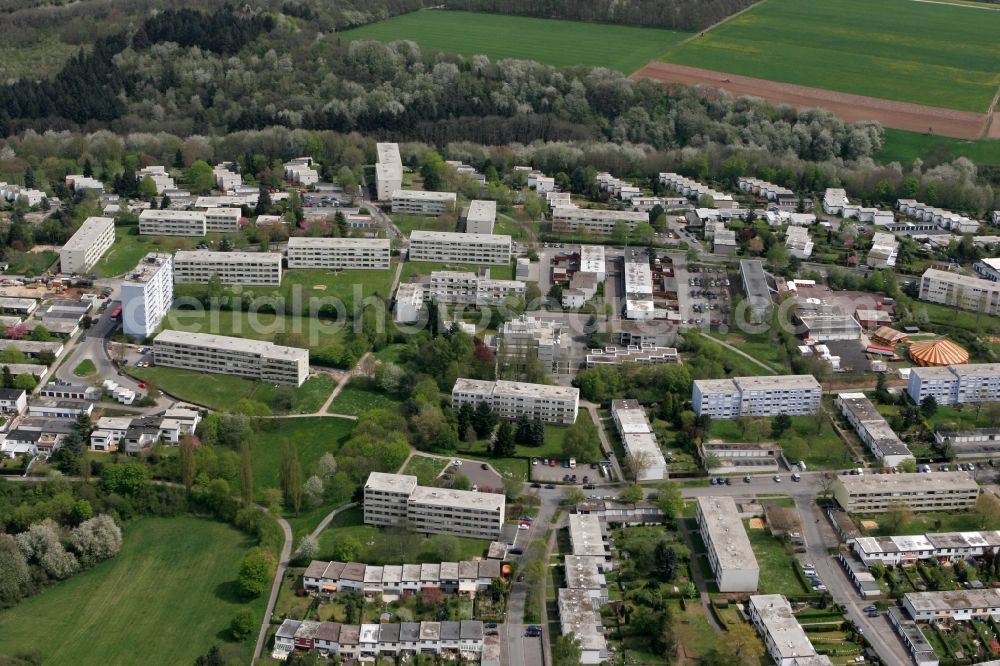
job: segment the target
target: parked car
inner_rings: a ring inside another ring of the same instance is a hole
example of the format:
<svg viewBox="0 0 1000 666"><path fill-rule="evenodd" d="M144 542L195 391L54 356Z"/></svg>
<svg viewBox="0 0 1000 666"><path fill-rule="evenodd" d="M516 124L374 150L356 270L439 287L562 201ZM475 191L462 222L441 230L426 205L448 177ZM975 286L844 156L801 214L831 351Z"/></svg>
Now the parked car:
<svg viewBox="0 0 1000 666"><path fill-rule="evenodd" d="M773 478L774 482L779 483L781 482L781 477L778 475L774 475Z"/></svg>

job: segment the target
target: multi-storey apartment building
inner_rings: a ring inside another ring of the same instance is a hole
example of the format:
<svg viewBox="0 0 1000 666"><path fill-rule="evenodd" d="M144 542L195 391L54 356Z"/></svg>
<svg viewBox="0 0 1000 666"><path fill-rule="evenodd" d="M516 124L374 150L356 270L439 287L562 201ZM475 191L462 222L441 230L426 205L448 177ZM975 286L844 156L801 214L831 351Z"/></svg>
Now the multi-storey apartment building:
<svg viewBox="0 0 1000 666"><path fill-rule="evenodd" d="M663 480L667 474L667 464L650 425L645 411L636 400L617 399L612 401L611 411L613 420L627 455L635 460L633 471L637 481Z"/></svg>
<svg viewBox="0 0 1000 666"><path fill-rule="evenodd" d="M570 233L584 230L588 233L598 235L610 235L618 223L622 223L630 230L634 229L639 223L649 223L649 214L641 212L582 208L572 206L556 206L552 212L552 228L554 232Z"/></svg>
<svg viewBox="0 0 1000 666"><path fill-rule="evenodd" d="M960 274L928 267L922 275L920 283L919 298L931 302L954 306L963 309L994 315L1000 315L1000 283L982 279L977 276Z"/></svg>
<svg viewBox="0 0 1000 666"><path fill-rule="evenodd" d="M694 411L700 415L706 414L714 418L729 419L744 416L776 416L780 414L793 415L815 414L819 409L823 388L812 375L785 375L778 376L742 377L714 380L696 380L693 385L692 404Z"/></svg>
<svg viewBox="0 0 1000 666"><path fill-rule="evenodd" d="M877 513L886 511L895 504L903 504L916 511L952 511L969 509L974 505L979 493L979 486L967 472L935 472L931 473L909 473L854 475L841 475L836 478L833 487L833 493L838 502L848 513Z"/></svg>
<svg viewBox="0 0 1000 666"><path fill-rule="evenodd" d="M288 269L326 269L330 270L355 269L388 270L390 264L390 243L389 239L373 238L329 238L293 237L288 239Z"/></svg>
<svg viewBox="0 0 1000 666"><path fill-rule="evenodd" d="M131 337L148 337L154 333L173 304L173 263L171 255L160 253L148 253L121 284L122 321L124 334Z"/></svg>
<svg viewBox="0 0 1000 666"><path fill-rule="evenodd" d="M917 405L928 396L933 396L939 405L955 405L969 403L996 401L1000 400L1000 363L978 364L955 365L944 367L912 367L906 391Z"/></svg>
<svg viewBox="0 0 1000 666"><path fill-rule="evenodd" d="M748 606L749 618L763 639L767 651L777 666L832 666L830 659L824 655L818 655L808 636L795 617L790 604L784 596L776 594L750 596Z"/></svg>
<svg viewBox="0 0 1000 666"><path fill-rule="evenodd" d="M280 285L282 272L282 257L281 253L263 252L223 252L178 250L174 257L174 284L191 283L207 283L216 275L223 285Z"/></svg>
<svg viewBox="0 0 1000 666"><path fill-rule="evenodd" d="M466 216L466 222L465 229L466 233L485 234L492 234L496 216L496 202L491 200L487 201L481 200L473 200L470 203Z"/></svg>
<svg viewBox="0 0 1000 666"><path fill-rule="evenodd" d="M579 402L579 392L577 388L500 380L494 381L459 378L452 391L452 404L457 411L462 404L469 403L474 407L483 402L488 403L499 417L512 420L522 415L540 418L543 422L569 425L575 423Z"/></svg>
<svg viewBox="0 0 1000 666"><path fill-rule="evenodd" d="M392 212L431 216L436 216L453 211L456 203L456 194L451 192L420 191L397 189L392 194Z"/></svg>
<svg viewBox="0 0 1000 666"><path fill-rule="evenodd" d="M163 209L146 209L141 212L139 218L139 233L143 235L169 235L198 237L205 236L207 231L206 216L204 212Z"/></svg>
<svg viewBox="0 0 1000 666"><path fill-rule="evenodd" d="M366 483L364 491L364 512L366 524L401 526L417 532L451 534L470 538L497 539L504 521L505 501L504 495L496 493L462 491L417 485L416 476L388 474L373 472Z"/></svg>
<svg viewBox="0 0 1000 666"><path fill-rule="evenodd" d="M60 250L60 265L63 273L83 273L91 269L115 241L115 231L113 218L105 217L89 217L70 238Z"/></svg>
<svg viewBox="0 0 1000 666"><path fill-rule="evenodd" d="M237 208L230 208L220 207L218 208L209 208L204 211L206 226L206 232L211 233L237 233L240 229L240 221L242 214L241 209Z"/></svg>
<svg viewBox="0 0 1000 666"><path fill-rule="evenodd" d="M721 592L752 592L757 589L760 571L750 542L747 536L734 499L728 496L698 497L696 515L702 537L708 552L708 558L716 577L716 582Z"/></svg>
<svg viewBox="0 0 1000 666"><path fill-rule="evenodd" d="M504 323L496 338L496 352L501 362L517 364L536 361L551 372L567 372L570 368L571 337L562 322L545 320L523 315Z"/></svg>
<svg viewBox="0 0 1000 666"><path fill-rule="evenodd" d="M273 384L299 386L308 378L309 364L309 353L307 349L282 346L267 342L218 335L167 330L160 333L154 341L154 356L156 365L219 374L227 374L246 377Z"/></svg>
<svg viewBox="0 0 1000 666"><path fill-rule="evenodd" d="M836 406L854 428L859 437L869 448L884 467L895 467L905 460L912 460L913 456L907 446L900 439L866 396L861 393L841 393L836 400Z"/></svg>
<svg viewBox="0 0 1000 666"><path fill-rule="evenodd" d="M377 197L379 201L389 201L392 197L394 192L402 188L402 163L397 143L378 143L376 147L377 151L377 160L375 169Z"/></svg>
<svg viewBox="0 0 1000 666"><path fill-rule="evenodd" d="M409 260L424 262L480 264L510 264L512 245L510 235L478 234L416 230L410 234Z"/></svg>

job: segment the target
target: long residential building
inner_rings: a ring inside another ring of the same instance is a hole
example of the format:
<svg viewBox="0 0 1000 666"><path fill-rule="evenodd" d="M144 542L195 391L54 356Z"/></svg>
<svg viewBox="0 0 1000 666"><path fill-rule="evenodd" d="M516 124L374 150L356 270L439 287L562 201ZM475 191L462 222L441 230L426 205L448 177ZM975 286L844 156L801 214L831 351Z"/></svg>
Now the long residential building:
<svg viewBox="0 0 1000 666"><path fill-rule="evenodd" d="M240 229L240 222L242 215L241 209L228 207L219 207L205 209L206 232L211 233L237 233Z"/></svg>
<svg viewBox="0 0 1000 666"><path fill-rule="evenodd" d="M720 592L754 592L758 587L760 571L754 552L742 522L738 508L733 498L725 496L698 497L696 515L702 537L708 552L708 556Z"/></svg>
<svg viewBox="0 0 1000 666"><path fill-rule="evenodd" d="M855 430L860 439L871 451L884 467L895 467L906 460L912 460L913 456L908 447L899 438L868 398L863 393L841 393L836 400L836 405Z"/></svg>
<svg viewBox="0 0 1000 666"><path fill-rule="evenodd" d="M479 264L510 264L512 244L510 235L478 234L416 230L410 234L409 260L421 262Z"/></svg>
<svg viewBox="0 0 1000 666"><path fill-rule="evenodd" d="M904 505L915 511L958 511L970 509L974 505L979 493L979 486L967 472L935 472L931 473L914 473L841 475L836 478L833 485L833 496L848 513L879 513L887 511L895 505Z"/></svg>
<svg viewBox="0 0 1000 666"><path fill-rule="evenodd" d="M612 417L626 453L633 461L633 471L636 481L646 481L661 480L667 477L667 464L647 418L645 410L636 400L617 399L612 401L611 409Z"/></svg>
<svg viewBox="0 0 1000 666"><path fill-rule="evenodd" d="M518 280L502 280L488 278L488 272L482 276L466 271L433 271L425 284L425 300L448 304L462 304L484 306L493 306L501 304L509 297L523 297L527 291L525 282Z"/></svg>
<svg viewBox="0 0 1000 666"><path fill-rule="evenodd" d="M970 403L988 402L1000 400L1000 362L990 364L977 364L955 365L943 367L912 367L908 381L907 392L915 404L919 404L928 396L933 396L938 405L956 405Z"/></svg>
<svg viewBox="0 0 1000 666"><path fill-rule="evenodd" d="M282 346L267 342L226 336L170 330L165 330L155 338L153 348L156 365L210 373L235 375L255 379L272 384L299 386L307 379L309 370L309 353L307 349Z"/></svg>
<svg viewBox="0 0 1000 666"><path fill-rule="evenodd" d="M552 227L554 232L561 233L570 233L585 230L588 234L603 235L611 235L616 225L620 223L625 225L627 229L632 230L639 224L649 222L649 215L643 212L611 210L606 209L581 208L574 206L556 206L552 212Z"/></svg>
<svg viewBox="0 0 1000 666"><path fill-rule="evenodd" d="M500 418L513 420L522 415L540 418L543 422L570 425L576 421L579 403L579 388L500 380L495 381L458 378L452 392L452 405L455 410L467 403L474 407L485 401Z"/></svg>
<svg viewBox="0 0 1000 666"><path fill-rule="evenodd" d="M303 587L306 591L328 597L336 594L362 591L377 598L383 598L387 601L404 594L415 594L427 588L436 588L447 594L464 594L471 595L488 590L501 573L501 561L496 559L456 562L442 562L438 564L409 564L381 566L342 562L312 561L303 574Z"/></svg>
<svg viewBox="0 0 1000 666"><path fill-rule="evenodd" d="M635 261L630 261L623 257L624 295L625 299L624 318L631 320L647 321L657 318L654 296L653 279L651 269L647 260Z"/></svg>
<svg viewBox="0 0 1000 666"><path fill-rule="evenodd" d="M748 613L750 620L762 637L768 653L777 666L832 666L830 659L817 653L806 633L795 617L791 606L785 597L779 594L751 595L748 604Z"/></svg>
<svg viewBox="0 0 1000 666"><path fill-rule="evenodd" d="M92 268L115 241L115 230L113 217L91 217L86 219L80 227L60 250L60 264L62 273L84 273Z"/></svg>
<svg viewBox="0 0 1000 666"><path fill-rule="evenodd" d="M748 315L750 323L761 324L768 316L773 303L767 276L763 266L763 261L757 260L741 259L740 264L740 272L749 309Z"/></svg>
<svg viewBox="0 0 1000 666"><path fill-rule="evenodd" d="M330 270L353 269L386 270L390 267L390 243L389 239L373 238L351 238L345 237L331 238L293 237L288 239L288 269L325 269Z"/></svg>
<svg viewBox="0 0 1000 666"><path fill-rule="evenodd" d="M376 147L377 153L377 160L375 168L376 184L376 196L379 201L389 201L392 197L394 192L402 188L402 163L397 143L378 143Z"/></svg>
<svg viewBox="0 0 1000 666"><path fill-rule="evenodd" d="M1000 589L967 589L931 592L912 592L904 594L903 607L915 621L926 621L934 623L944 621L962 621L995 619L1000 621Z"/></svg>
<svg viewBox="0 0 1000 666"><path fill-rule="evenodd" d="M145 209L139 215L139 233L143 235L166 235L200 237L205 236L207 232L206 214L203 212L166 209Z"/></svg>
<svg viewBox="0 0 1000 666"><path fill-rule="evenodd" d="M705 185L681 175L662 171L659 175L659 182L674 191L690 199L699 200L703 195L711 198L714 207L720 209L738 207L732 195L717 191Z"/></svg>
<svg viewBox="0 0 1000 666"><path fill-rule="evenodd" d="M931 302L958 307L958 308L993 315L1000 315L1000 283L980 278L976 276L950 272L928 267L923 274L920 281L919 298Z"/></svg>
<svg viewBox="0 0 1000 666"><path fill-rule="evenodd" d="M705 414L713 418L726 419L748 416L806 415L818 413L822 396L822 387L813 375L783 375L775 376L737 377L729 379L696 380L693 384L692 406L697 415Z"/></svg>
<svg viewBox="0 0 1000 666"><path fill-rule="evenodd" d="M398 189L392 193L392 213L399 213L432 216L438 216L454 210L457 198L455 193L449 192L421 191Z"/></svg>
<svg viewBox="0 0 1000 666"><path fill-rule="evenodd" d="M178 250L174 257L174 284L191 283L208 283L212 278L217 276L223 285L248 285L277 286L281 284L282 268L282 254L274 252L227 252Z"/></svg>
<svg viewBox="0 0 1000 666"><path fill-rule="evenodd" d="M163 253L148 253L121 284L121 295L123 331L127 336L144 338L153 334L157 329L171 307L173 302L173 259L171 255Z"/></svg>
<svg viewBox="0 0 1000 666"><path fill-rule="evenodd" d="M930 533L919 535L901 535L874 537L858 537L851 540L849 546L867 566L876 562L889 566L904 564L912 564L926 559L956 561L979 557L1000 549L1000 531L973 531L969 532Z"/></svg>
<svg viewBox="0 0 1000 666"><path fill-rule="evenodd" d="M647 365L669 363L678 363L680 359L677 349L672 347L649 345L629 345L624 347L610 346L602 350L588 350L586 357L586 367L590 368L600 366L630 364Z"/></svg>
<svg viewBox="0 0 1000 666"><path fill-rule="evenodd" d="M501 493L461 491L441 488L418 486L416 476L371 472L364 488L364 519L366 524L403 527L416 532L449 534L465 537L495 540L499 534L505 518L505 496Z"/></svg>

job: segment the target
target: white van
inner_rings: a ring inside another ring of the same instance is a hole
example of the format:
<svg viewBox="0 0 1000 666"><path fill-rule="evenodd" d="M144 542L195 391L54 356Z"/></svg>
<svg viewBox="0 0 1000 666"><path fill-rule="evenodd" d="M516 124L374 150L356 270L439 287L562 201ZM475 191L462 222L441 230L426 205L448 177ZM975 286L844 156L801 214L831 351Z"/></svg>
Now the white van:
<svg viewBox="0 0 1000 666"><path fill-rule="evenodd" d="M575 458L570 458L569 460L569 464L570 468L575 468L577 465Z"/></svg>

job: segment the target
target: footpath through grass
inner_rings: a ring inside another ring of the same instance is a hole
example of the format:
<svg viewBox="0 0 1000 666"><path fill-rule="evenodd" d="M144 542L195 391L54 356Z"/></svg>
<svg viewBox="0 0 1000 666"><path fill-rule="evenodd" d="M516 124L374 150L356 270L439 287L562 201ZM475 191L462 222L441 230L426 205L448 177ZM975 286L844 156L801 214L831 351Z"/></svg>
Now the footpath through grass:
<svg viewBox="0 0 1000 666"><path fill-rule="evenodd" d="M771 80L907 102L985 113L1000 82L1000 12L952 5L901 0L770 0L675 49L665 59L669 62Z"/></svg>
<svg viewBox="0 0 1000 666"><path fill-rule="evenodd" d="M0 612L0 654L39 653L44 664L81 666L136 663L163 664L189 664L215 644L228 640L230 620L245 604L238 596L236 581L239 561L252 544L243 534L223 523L191 517L140 519L127 527L123 546L119 556L49 588L12 609ZM245 663L249 663L257 632L238 647ZM251 602L258 624L262 616L265 596Z"/></svg>
<svg viewBox="0 0 1000 666"><path fill-rule="evenodd" d="M556 66L579 66L604 67L630 73L662 54L690 34L667 30L616 25L456 11L424 10L402 15L388 20L339 34L348 39L373 39L387 42L412 39L425 51L446 51L466 55L485 54L494 60L508 58L532 60Z"/></svg>

